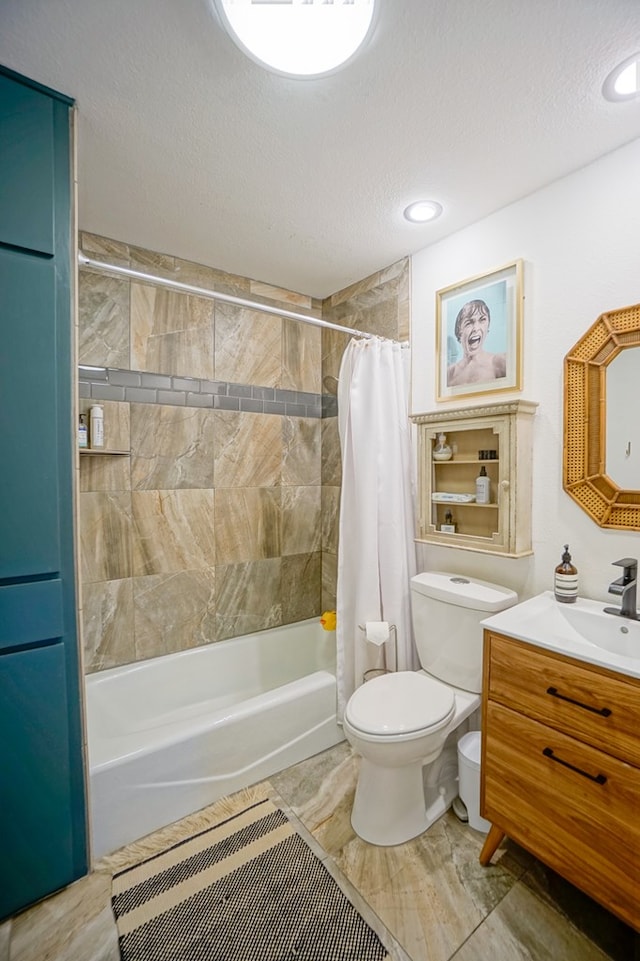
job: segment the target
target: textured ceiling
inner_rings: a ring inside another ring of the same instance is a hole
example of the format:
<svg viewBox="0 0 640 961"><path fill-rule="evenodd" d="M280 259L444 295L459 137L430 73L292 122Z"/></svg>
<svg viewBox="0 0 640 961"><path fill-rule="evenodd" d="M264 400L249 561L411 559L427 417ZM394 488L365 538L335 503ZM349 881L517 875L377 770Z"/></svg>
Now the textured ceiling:
<svg viewBox="0 0 640 961"><path fill-rule="evenodd" d="M522 197L640 136L640 101L612 104L601 97L603 77L621 60L640 50L640 6L635 0L381 0L375 32L362 55L339 73L315 80L293 80L262 70L229 40L207 0L0 0L0 63L75 98L78 106L79 221L81 228L320 297L329 294ZM445 214L432 225L409 225L400 214L409 201L425 198L440 200Z"/></svg>

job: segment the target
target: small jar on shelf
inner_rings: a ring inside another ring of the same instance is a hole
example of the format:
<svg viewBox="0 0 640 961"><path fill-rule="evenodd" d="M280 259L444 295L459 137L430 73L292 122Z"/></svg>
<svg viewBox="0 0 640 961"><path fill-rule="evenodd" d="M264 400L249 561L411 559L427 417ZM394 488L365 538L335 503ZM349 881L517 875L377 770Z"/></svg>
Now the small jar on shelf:
<svg viewBox="0 0 640 961"><path fill-rule="evenodd" d="M452 513L450 509L445 512L444 523L440 527L440 531L447 533L456 533L456 527Z"/></svg>
<svg viewBox="0 0 640 961"><path fill-rule="evenodd" d="M446 435L443 433L437 433L437 442L434 447L432 456L435 461L447 461L451 459L453 455L452 449L446 442Z"/></svg>

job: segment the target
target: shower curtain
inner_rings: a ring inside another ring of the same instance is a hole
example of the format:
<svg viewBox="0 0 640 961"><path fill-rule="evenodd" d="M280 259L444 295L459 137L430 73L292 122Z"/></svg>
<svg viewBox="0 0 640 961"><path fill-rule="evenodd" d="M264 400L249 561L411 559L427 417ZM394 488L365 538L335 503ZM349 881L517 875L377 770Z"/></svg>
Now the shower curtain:
<svg viewBox="0 0 640 961"><path fill-rule="evenodd" d="M365 670L387 666L390 670L412 670L418 668L410 612L410 578L416 571L411 442L408 414L409 346L376 338L350 341L344 354L339 375L338 414L342 467L338 554L337 617L338 716L342 718L347 700L361 683ZM382 648L366 640L362 627L378 620L397 625L397 665L394 661L393 638Z"/></svg>

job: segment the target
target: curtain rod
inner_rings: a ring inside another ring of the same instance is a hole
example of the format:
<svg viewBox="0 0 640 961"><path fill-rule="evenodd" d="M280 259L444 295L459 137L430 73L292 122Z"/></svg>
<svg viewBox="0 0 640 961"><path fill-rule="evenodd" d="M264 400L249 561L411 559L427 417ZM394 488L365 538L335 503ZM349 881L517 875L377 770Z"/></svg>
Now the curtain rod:
<svg viewBox="0 0 640 961"><path fill-rule="evenodd" d="M185 293L253 309L302 322L323 328L331 329L344 333L367 339L373 338L377 335L336 324L306 315L237 297L212 290L153 275L132 269L102 262L86 256L83 252L78 251L78 262L80 267L90 267L106 272L170 288Z"/></svg>

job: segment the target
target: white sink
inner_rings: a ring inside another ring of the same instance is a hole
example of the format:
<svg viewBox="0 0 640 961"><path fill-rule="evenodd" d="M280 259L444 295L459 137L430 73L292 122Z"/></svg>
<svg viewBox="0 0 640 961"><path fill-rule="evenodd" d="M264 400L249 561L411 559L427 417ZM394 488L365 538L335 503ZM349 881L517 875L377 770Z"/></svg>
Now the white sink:
<svg viewBox="0 0 640 961"><path fill-rule="evenodd" d="M580 598L573 604L558 603L552 592L546 592L483 620L483 626L561 653L640 678L640 622L604 612L607 603Z"/></svg>
<svg viewBox="0 0 640 961"><path fill-rule="evenodd" d="M568 623L585 641L606 651L628 657L640 658L640 622L606 613L601 605L594 611L577 602L570 605L565 604L559 605L561 614Z"/></svg>

